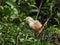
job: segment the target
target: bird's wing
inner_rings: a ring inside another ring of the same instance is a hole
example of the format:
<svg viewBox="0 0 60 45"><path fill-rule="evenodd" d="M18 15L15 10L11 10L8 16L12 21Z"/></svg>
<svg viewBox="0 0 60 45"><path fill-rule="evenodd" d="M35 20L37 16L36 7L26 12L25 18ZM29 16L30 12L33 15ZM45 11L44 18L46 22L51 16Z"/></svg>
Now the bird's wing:
<svg viewBox="0 0 60 45"><path fill-rule="evenodd" d="M35 21L34 26L35 31L39 31L39 30L42 25L39 21Z"/></svg>

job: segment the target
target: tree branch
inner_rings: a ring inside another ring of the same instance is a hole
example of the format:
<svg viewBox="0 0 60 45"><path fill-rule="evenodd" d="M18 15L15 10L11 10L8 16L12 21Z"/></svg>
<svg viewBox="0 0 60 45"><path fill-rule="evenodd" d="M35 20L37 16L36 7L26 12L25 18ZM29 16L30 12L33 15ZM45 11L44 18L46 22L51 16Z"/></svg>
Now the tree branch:
<svg viewBox="0 0 60 45"><path fill-rule="evenodd" d="M42 0L39 6L39 7L36 18L37 19L41 8L43 1L44 0Z"/></svg>
<svg viewBox="0 0 60 45"><path fill-rule="evenodd" d="M19 37L19 32L16 37L16 45L20 44L18 43Z"/></svg>
<svg viewBox="0 0 60 45"><path fill-rule="evenodd" d="M52 17L53 14L52 11L49 17L49 19L48 17L44 24L43 26L42 24L42 27L38 33L37 37L38 35L39 37L39 35L47 24L51 17Z"/></svg>

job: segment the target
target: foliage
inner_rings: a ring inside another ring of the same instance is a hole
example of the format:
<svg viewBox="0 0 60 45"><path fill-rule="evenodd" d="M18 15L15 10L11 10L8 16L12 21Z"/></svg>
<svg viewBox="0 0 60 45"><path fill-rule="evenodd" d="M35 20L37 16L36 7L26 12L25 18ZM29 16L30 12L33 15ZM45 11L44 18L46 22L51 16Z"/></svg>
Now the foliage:
<svg viewBox="0 0 60 45"><path fill-rule="evenodd" d="M38 17L38 19L41 23L42 21L42 25L44 21L45 22L48 17L50 16L51 12L53 12L53 16L51 20L49 20L48 25L47 23L46 29L42 31L39 37L36 36L36 32L33 31L33 28L32 30L24 19L28 16L32 16L35 20L36 19L36 15L39 9L38 8L36 5L37 3L36 4L35 0L0 0L0 45L60 45L60 13L59 9L60 11L60 6L58 5L60 2L58 4L58 1L54 0L46 0L42 7L41 8L40 13ZM51 21L54 19L55 21ZM59 24L56 24L57 22ZM56 23L54 22L56 21Z"/></svg>

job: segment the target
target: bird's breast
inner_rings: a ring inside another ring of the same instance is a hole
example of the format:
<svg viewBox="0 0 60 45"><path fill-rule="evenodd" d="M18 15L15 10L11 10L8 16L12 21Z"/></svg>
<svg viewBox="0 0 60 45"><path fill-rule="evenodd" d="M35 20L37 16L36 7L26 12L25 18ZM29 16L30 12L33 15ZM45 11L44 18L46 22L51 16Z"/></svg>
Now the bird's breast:
<svg viewBox="0 0 60 45"><path fill-rule="evenodd" d="M34 23L32 22L28 25L33 29L34 27Z"/></svg>

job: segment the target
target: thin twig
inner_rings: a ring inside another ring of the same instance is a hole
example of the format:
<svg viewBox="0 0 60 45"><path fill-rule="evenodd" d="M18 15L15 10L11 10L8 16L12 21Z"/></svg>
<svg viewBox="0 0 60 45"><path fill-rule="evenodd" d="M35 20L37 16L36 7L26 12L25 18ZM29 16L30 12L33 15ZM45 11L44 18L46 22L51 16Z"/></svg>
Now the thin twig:
<svg viewBox="0 0 60 45"><path fill-rule="evenodd" d="M26 39L27 39L29 35L27 33L26 35Z"/></svg>
<svg viewBox="0 0 60 45"><path fill-rule="evenodd" d="M37 19L41 8L43 1L44 0L42 0L39 7L36 18Z"/></svg>
<svg viewBox="0 0 60 45"><path fill-rule="evenodd" d="M4 34L4 39L2 45L5 45L5 36Z"/></svg>
<svg viewBox="0 0 60 45"><path fill-rule="evenodd" d="M52 17L53 14L52 11L49 17L49 19L48 17L46 21L40 30L37 36L39 36L39 35L47 24L51 17Z"/></svg>
<svg viewBox="0 0 60 45"><path fill-rule="evenodd" d="M20 44L18 42L19 38L19 34L17 34L16 41L16 45Z"/></svg>
<svg viewBox="0 0 60 45"><path fill-rule="evenodd" d="M52 12L49 18L48 18L44 24L45 27L52 16L53 15Z"/></svg>

